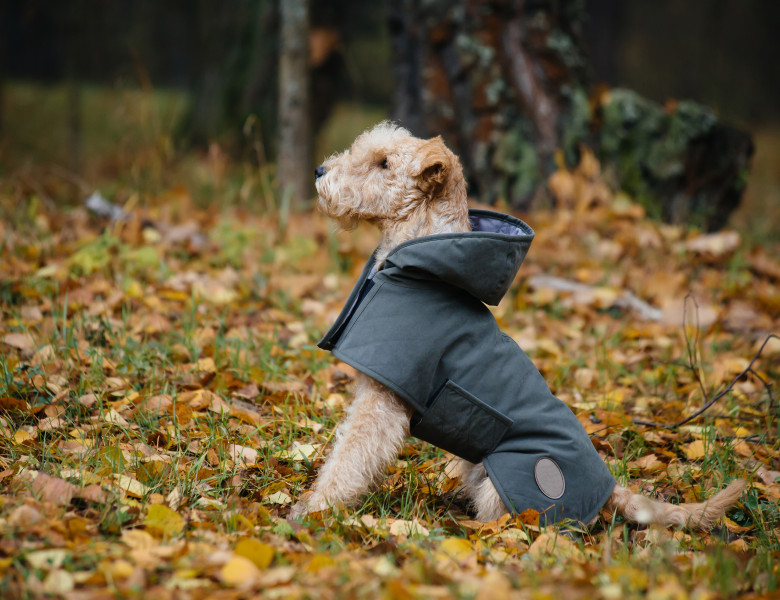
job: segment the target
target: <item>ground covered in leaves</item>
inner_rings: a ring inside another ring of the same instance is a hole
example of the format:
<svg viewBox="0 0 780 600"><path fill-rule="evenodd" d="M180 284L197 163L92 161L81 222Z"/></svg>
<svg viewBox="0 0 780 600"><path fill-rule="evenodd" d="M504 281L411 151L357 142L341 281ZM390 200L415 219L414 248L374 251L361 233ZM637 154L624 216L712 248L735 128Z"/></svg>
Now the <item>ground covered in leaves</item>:
<svg viewBox="0 0 780 600"><path fill-rule="evenodd" d="M359 598L668 598L769 597L778 590L780 510L777 380L780 372L780 340L766 336L779 328L780 276L777 248L747 247L735 231L706 235L653 222L627 197L609 192L588 155L576 171L554 174L550 184L559 208L525 217L538 233L516 283L494 314L504 329L530 354L555 393L575 411L615 476L637 490L675 502L702 500L737 476L749 480L749 488L719 527L708 534L638 527L607 514L591 531L538 529L531 513L486 524L475 521L446 471L449 455L411 438L379 488L358 507L316 514L299 523L285 518L292 503L311 484L349 400L352 370L316 348L316 340L333 320L378 237L371 229L337 235L318 214L195 209L186 188L125 204L129 217L111 222L80 207L67 209L5 197L0 232L0 589L1 597L144 598L352 597Z"/></svg>

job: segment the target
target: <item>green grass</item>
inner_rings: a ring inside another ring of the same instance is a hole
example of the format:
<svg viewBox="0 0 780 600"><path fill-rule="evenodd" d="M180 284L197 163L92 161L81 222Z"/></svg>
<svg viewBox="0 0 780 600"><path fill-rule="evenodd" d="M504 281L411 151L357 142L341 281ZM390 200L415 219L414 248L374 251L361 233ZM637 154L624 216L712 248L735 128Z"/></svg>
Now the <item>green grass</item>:
<svg viewBox="0 0 780 600"><path fill-rule="evenodd" d="M81 84L79 88L82 165L90 168L94 166L109 168L112 162L120 166L139 162L140 157L153 149L161 153L172 152L171 141L174 129L187 108L188 99L185 93L171 90L144 90L119 86L114 88ZM69 114L68 88L64 85L48 85L20 82L5 83L4 94L4 114L0 163L6 169L33 164L51 164L70 169L73 158L68 124Z"/></svg>

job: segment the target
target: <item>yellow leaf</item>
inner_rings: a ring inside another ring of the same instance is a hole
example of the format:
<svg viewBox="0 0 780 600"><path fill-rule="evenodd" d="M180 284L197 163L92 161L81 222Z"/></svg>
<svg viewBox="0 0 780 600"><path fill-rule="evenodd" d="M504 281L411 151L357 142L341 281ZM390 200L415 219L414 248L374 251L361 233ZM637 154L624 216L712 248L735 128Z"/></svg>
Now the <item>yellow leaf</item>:
<svg viewBox="0 0 780 600"><path fill-rule="evenodd" d="M260 569L266 569L272 562L275 552L274 548L269 545L252 538L244 538L237 543L233 554L249 559L256 566Z"/></svg>
<svg viewBox="0 0 780 600"><path fill-rule="evenodd" d="M624 393L622 389L618 388L608 392L601 398L597 400L597 403L600 408L613 409L623 404L624 398Z"/></svg>
<svg viewBox="0 0 780 600"><path fill-rule="evenodd" d="M134 566L124 559L119 559L108 563L104 563L101 570L107 575L110 575L111 579L126 579L134 572Z"/></svg>
<svg viewBox="0 0 780 600"><path fill-rule="evenodd" d="M439 551L443 554L459 562L464 560L473 555L474 550L470 542L467 539L451 537L443 540L439 545Z"/></svg>
<svg viewBox="0 0 780 600"><path fill-rule="evenodd" d="M690 460L696 460L703 459L705 455L705 446L703 440L696 440L685 446L683 450L686 456Z"/></svg>
<svg viewBox="0 0 780 600"><path fill-rule="evenodd" d="M162 504L157 504L149 507L145 521L145 525L148 530L159 533L164 536L168 537L172 537L181 533L184 528L185 522L183 517L168 507Z"/></svg>
<svg viewBox="0 0 780 600"><path fill-rule="evenodd" d="M14 444L20 445L28 442L33 440L33 436L28 432L24 430L20 429L15 432L14 437Z"/></svg>
<svg viewBox="0 0 780 600"><path fill-rule="evenodd" d="M569 557L577 550L577 546L567 538L561 535L543 533L533 542L528 551L529 556L535 559L551 555L561 557Z"/></svg>
<svg viewBox="0 0 780 600"><path fill-rule="evenodd" d="M622 565L615 565L607 568L606 572L610 579L614 582L620 583L624 589L635 590L637 591L646 589L648 585L648 574L644 571L630 566Z"/></svg>
<svg viewBox="0 0 780 600"><path fill-rule="evenodd" d="M133 279L124 284L124 291L125 295L131 298L138 299L144 297L144 291L142 286L137 280Z"/></svg>
<svg viewBox="0 0 780 600"><path fill-rule="evenodd" d="M255 524L249 519L241 513L233 513L227 520L227 525L232 531L239 532L250 532L254 530Z"/></svg>
<svg viewBox="0 0 780 600"><path fill-rule="evenodd" d="M205 357L197 361L196 370L209 373L213 373L216 372L216 366L213 358L209 357Z"/></svg>
<svg viewBox="0 0 780 600"><path fill-rule="evenodd" d="M137 480L122 474L114 473L113 476L116 480L118 487L126 492L130 497L141 498L149 492L149 488Z"/></svg>
<svg viewBox="0 0 780 600"><path fill-rule="evenodd" d="M223 584L242 588L251 586L257 579L260 573L258 569L251 560L242 556L235 555L220 569L219 578Z"/></svg>
<svg viewBox="0 0 780 600"><path fill-rule="evenodd" d="M312 558L310 562L306 565L305 569L310 572L315 573L321 570L321 569L334 566L336 562L332 557L326 554L315 554Z"/></svg>

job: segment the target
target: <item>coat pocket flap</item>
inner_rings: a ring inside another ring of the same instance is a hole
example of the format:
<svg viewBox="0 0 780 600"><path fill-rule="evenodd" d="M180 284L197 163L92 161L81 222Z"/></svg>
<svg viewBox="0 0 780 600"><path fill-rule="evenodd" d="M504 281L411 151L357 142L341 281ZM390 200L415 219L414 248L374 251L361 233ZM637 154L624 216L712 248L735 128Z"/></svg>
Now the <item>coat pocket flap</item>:
<svg viewBox="0 0 780 600"><path fill-rule="evenodd" d="M438 393L434 396L424 413L413 417L410 429L413 435L471 462L478 463L497 446L513 422L510 418L491 407L463 388L449 379Z"/></svg>

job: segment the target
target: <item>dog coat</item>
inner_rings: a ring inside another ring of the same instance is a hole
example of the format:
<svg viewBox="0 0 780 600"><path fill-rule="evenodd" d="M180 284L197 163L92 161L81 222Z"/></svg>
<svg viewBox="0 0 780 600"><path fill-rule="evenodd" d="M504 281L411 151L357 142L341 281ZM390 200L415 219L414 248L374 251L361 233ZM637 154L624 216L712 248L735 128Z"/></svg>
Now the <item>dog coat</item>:
<svg viewBox="0 0 780 600"><path fill-rule="evenodd" d="M336 321L318 345L351 366L389 387L415 409L410 425L411 434L473 463L482 462L501 499L511 512L535 509L548 524L567 519L588 523L595 517L614 489L614 480L576 417L562 401L554 397L537 369L516 343L501 331L486 304L497 305L511 285L534 236L533 230L519 219L492 211L470 210L471 232L437 234L405 241L389 253L383 266L377 270L373 253Z"/></svg>

